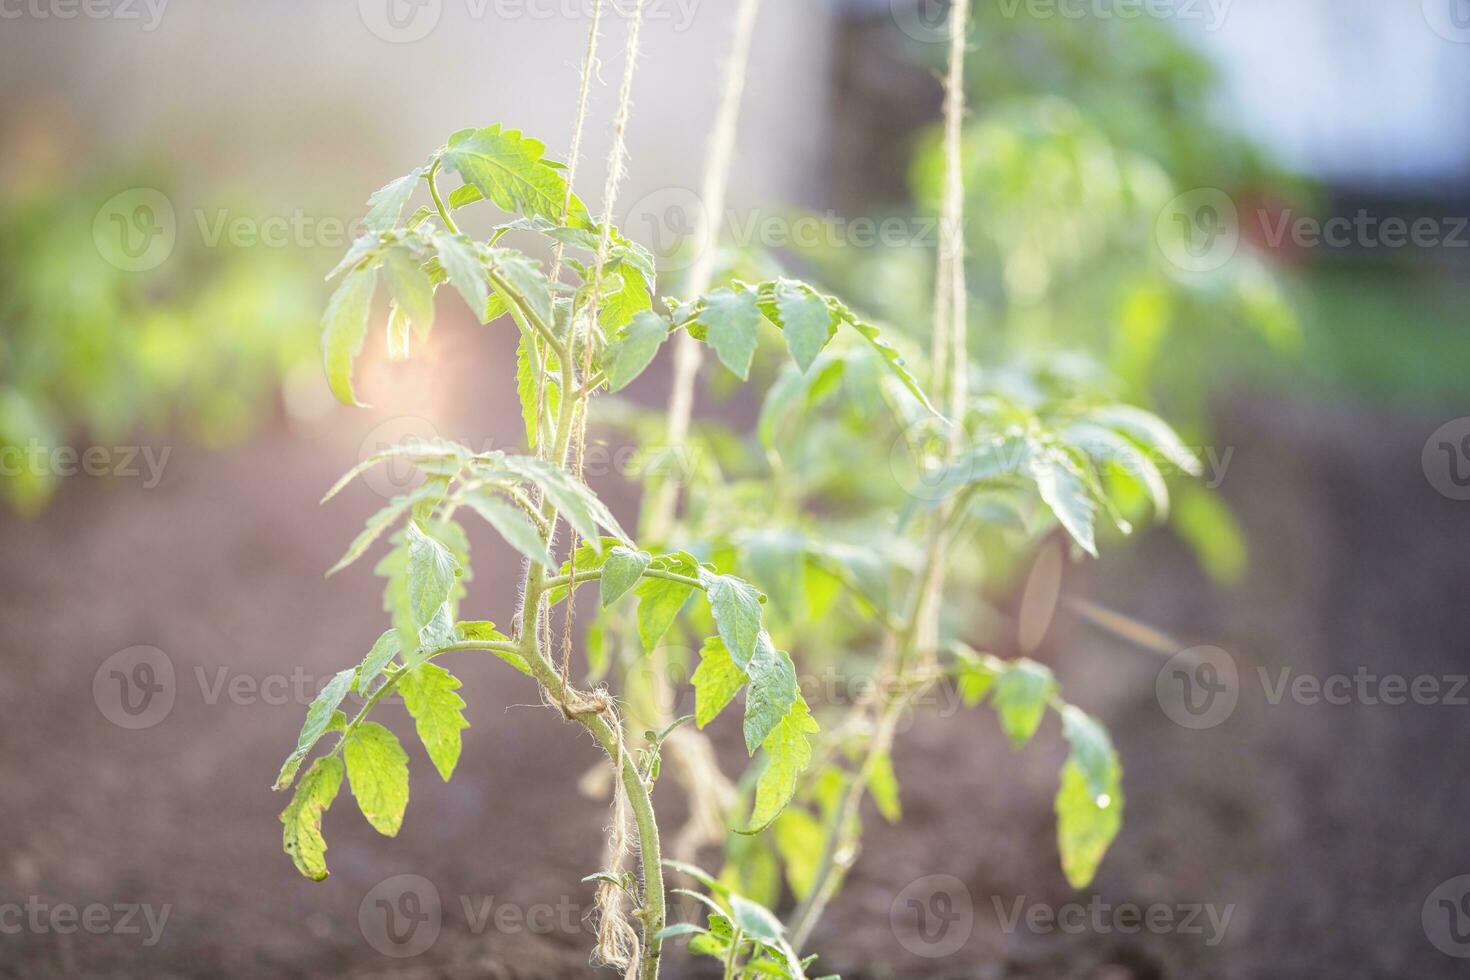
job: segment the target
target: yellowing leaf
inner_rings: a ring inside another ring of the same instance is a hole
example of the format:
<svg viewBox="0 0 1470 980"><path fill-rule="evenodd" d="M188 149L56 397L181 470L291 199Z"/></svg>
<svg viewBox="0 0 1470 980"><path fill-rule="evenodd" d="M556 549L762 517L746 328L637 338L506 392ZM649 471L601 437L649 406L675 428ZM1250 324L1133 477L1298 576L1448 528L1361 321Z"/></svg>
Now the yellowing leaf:
<svg viewBox="0 0 1470 980"><path fill-rule="evenodd" d="M333 294L323 319L322 344L325 368L330 388L339 401L350 406L360 405L355 396L352 379L354 363L363 346L373 297L376 289L376 272L371 267L355 270L345 278Z"/></svg>
<svg viewBox="0 0 1470 980"><path fill-rule="evenodd" d="M395 735L381 725L369 722L360 725L344 742L343 755L352 791L364 816L375 829L387 836L394 836L400 829L409 794L408 773L408 758Z"/></svg>
<svg viewBox="0 0 1470 980"><path fill-rule="evenodd" d="M326 844L321 832L322 816L338 794L343 774L343 763L333 755L317 759L302 779L290 803L279 817L283 825L283 847L299 871L310 879L320 881L329 876L325 860Z"/></svg>
<svg viewBox="0 0 1470 980"><path fill-rule="evenodd" d="M406 709L415 720L417 732L431 759L445 781L451 776L462 750L462 730L470 726L462 714L466 704L456 692L462 683L446 670L432 663L424 663L403 674L398 683L398 690L403 696Z"/></svg>
<svg viewBox="0 0 1470 980"><path fill-rule="evenodd" d="M700 652L701 662L690 678L696 694L696 725L702 728L715 718L730 702L746 682L747 676L731 659L723 641L718 637L711 637L706 640Z"/></svg>
<svg viewBox="0 0 1470 980"><path fill-rule="evenodd" d="M811 747L808 736L820 730L804 700L798 698L785 717L766 739L762 746L768 757L768 763L757 784L754 809L747 829L739 832L749 834L758 833L770 825L794 796L799 776L811 762Z"/></svg>

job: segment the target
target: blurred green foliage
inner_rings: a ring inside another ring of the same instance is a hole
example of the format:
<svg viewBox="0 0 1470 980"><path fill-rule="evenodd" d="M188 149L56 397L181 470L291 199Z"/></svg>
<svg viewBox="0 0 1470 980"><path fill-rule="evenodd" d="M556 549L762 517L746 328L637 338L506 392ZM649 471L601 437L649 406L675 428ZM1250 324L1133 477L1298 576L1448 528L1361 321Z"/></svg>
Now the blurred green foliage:
<svg viewBox="0 0 1470 980"><path fill-rule="evenodd" d="M317 286L290 250L188 247L183 235L169 259L148 272L126 272L105 260L93 241L93 224L106 191L95 185L37 188L0 195L0 460L0 494L19 512L32 515L46 505L61 478L56 467L43 464L57 446L114 445L140 434L169 432L213 447L245 437L264 413L274 409L278 381L291 366L315 355Z"/></svg>

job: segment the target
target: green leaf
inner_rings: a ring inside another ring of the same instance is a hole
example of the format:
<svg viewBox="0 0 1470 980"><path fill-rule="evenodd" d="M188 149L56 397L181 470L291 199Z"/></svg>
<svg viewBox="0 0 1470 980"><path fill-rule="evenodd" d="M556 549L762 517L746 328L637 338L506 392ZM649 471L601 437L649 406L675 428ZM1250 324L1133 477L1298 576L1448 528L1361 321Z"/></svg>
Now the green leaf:
<svg viewBox="0 0 1470 980"><path fill-rule="evenodd" d="M961 663L957 680L959 693L965 706L972 707L981 703L994 686L995 680L1005 668L996 658L986 657L972 660L967 659Z"/></svg>
<svg viewBox="0 0 1470 980"><path fill-rule="evenodd" d="M538 531L521 509L486 491L479 490L465 493L463 497L464 503L483 518L513 547L523 555L547 568L552 568L552 559Z"/></svg>
<svg viewBox="0 0 1470 980"><path fill-rule="evenodd" d="M319 740L329 729L333 713L338 707L352 688L356 668L350 668L336 674L323 688L309 705L305 721L298 737L297 747L283 763L273 788L278 791L289 787L305 758Z"/></svg>
<svg viewBox="0 0 1470 980"><path fill-rule="evenodd" d="M368 200L371 209L363 219L363 226L374 232L387 231L395 227L400 217L403 208L412 195L424 172L423 168L417 168L412 172L390 182L371 195Z"/></svg>
<svg viewBox="0 0 1470 980"><path fill-rule="evenodd" d="M761 315L756 297L753 293L719 289L706 296L697 320L706 331L707 341L725 366L743 380L747 380L757 343Z"/></svg>
<svg viewBox="0 0 1470 980"><path fill-rule="evenodd" d="M616 393L634 380L651 364L669 333L669 324L655 313L645 311L637 314L625 330L614 339L603 353L602 364L607 376L610 390Z"/></svg>
<svg viewBox="0 0 1470 980"><path fill-rule="evenodd" d="M779 943L782 937L782 928L778 919L768 910L762 906L739 894L731 894L729 901L732 917L736 926L748 936L763 943L773 945Z"/></svg>
<svg viewBox="0 0 1470 980"><path fill-rule="evenodd" d="M505 130L497 124L486 128L462 130L452 135L440 159L444 167L457 173L501 210L527 216L540 215L560 225L567 196L567 184L563 171L544 159L545 144L514 130ZM566 224L575 226L590 227L585 205L573 195Z"/></svg>
<svg viewBox="0 0 1470 980"><path fill-rule="evenodd" d="M324 316L322 342L325 368L330 388L339 401L350 406L358 406L352 381L354 363L363 346L373 297L376 289L376 273L370 267L351 272L334 292Z"/></svg>
<svg viewBox="0 0 1470 980"><path fill-rule="evenodd" d="M397 629L391 628L378 637L356 673L355 688L360 695L367 695L373 683L382 673L386 667L400 651L401 643Z"/></svg>
<svg viewBox="0 0 1470 980"><path fill-rule="evenodd" d="M768 634L762 631L759 636L755 652L745 670L749 678L749 687L743 724L743 733L749 753L753 754L788 713L791 707L800 697L794 665L786 652L775 649Z"/></svg>
<svg viewBox="0 0 1470 980"><path fill-rule="evenodd" d="M652 558L651 554L621 546L613 547L603 565L600 584L602 608L606 608L633 588L650 565Z"/></svg>
<svg viewBox="0 0 1470 980"><path fill-rule="evenodd" d="M1014 746L1018 748L1024 745L1033 737L1043 718L1049 696L1055 691L1055 679L1049 668L1029 660L1007 661L1005 669L996 683L992 703L998 714L1002 728Z"/></svg>
<svg viewBox="0 0 1470 980"><path fill-rule="evenodd" d="M754 807L748 828L739 832L747 834L759 833L771 824L791 800L795 792L800 774L810 765L811 747L808 736L820 730L804 700L798 697L783 720L769 735L762 746L768 756L767 765L758 780Z"/></svg>
<svg viewBox="0 0 1470 980"><path fill-rule="evenodd" d="M322 817L338 795L343 775L343 763L335 756L327 756L317 760L302 779L291 801L279 817L283 825L283 848L302 875L317 882L329 876L325 860L326 844L321 832Z"/></svg>
<svg viewBox="0 0 1470 980"><path fill-rule="evenodd" d="M390 361L397 362L407 360L411 354L411 321L401 308L396 303L391 306L386 330L387 338L387 350Z"/></svg>
<svg viewBox="0 0 1470 980"><path fill-rule="evenodd" d="M392 296L398 307L410 320L418 337L422 340L429 334L434 322L434 284L420 266L417 258L406 247L396 246L385 252L383 270Z"/></svg>
<svg viewBox="0 0 1470 980"><path fill-rule="evenodd" d="M412 494L396 497L367 520L363 529L355 538L345 553L332 568L327 571L326 576L330 577L354 563L387 529L411 507L420 501L437 497L439 489L427 485L417 488Z"/></svg>
<svg viewBox="0 0 1470 980"><path fill-rule="evenodd" d="M804 284L782 280L775 286L775 306L791 354L803 373L809 369L835 332L834 316L824 300Z"/></svg>
<svg viewBox="0 0 1470 980"><path fill-rule="evenodd" d="M425 533L416 522L410 522L406 527L408 551L407 580L408 595L415 624L426 625L447 601L461 571L460 565L448 548L439 541Z"/></svg>
<svg viewBox="0 0 1470 980"><path fill-rule="evenodd" d="M626 326L640 313L650 310L652 303L648 280L643 273L628 262L616 262L608 268L621 277L622 283L616 291L604 291L598 311L598 321L604 332L610 335Z"/></svg>
<svg viewBox="0 0 1470 980"><path fill-rule="evenodd" d="M757 643L762 633L760 593L753 586L734 576L702 573L706 584L709 605L719 633L736 664L746 671L755 654Z"/></svg>
<svg viewBox="0 0 1470 980"><path fill-rule="evenodd" d="M564 470L534 457L512 456L496 452L481 457L490 467L536 484L581 537L588 540L599 540L598 526L604 528L617 537L621 543L628 543L628 537L611 513L587 485Z"/></svg>
<svg viewBox="0 0 1470 980"><path fill-rule="evenodd" d="M690 678L696 694L696 725L702 729L727 706L747 681L747 676L730 657L723 641L718 636L706 639L700 652L700 663Z"/></svg>
<svg viewBox="0 0 1470 980"><path fill-rule="evenodd" d="M447 468L451 465L457 468L470 456L470 451L464 446L442 439L423 440L414 439L398 443L372 455L358 463L334 484L321 499L321 504L329 501L361 474L372 467L390 459L407 458L420 466L437 461Z"/></svg>
<svg viewBox="0 0 1470 980"><path fill-rule="evenodd" d="M1080 889L1090 885L1102 860L1121 827L1124 802L1121 789L1121 767L1115 754L1109 750L1099 793L1095 788L1094 780L1082 763L1074 746L1073 753L1062 770L1059 790L1055 803L1059 849L1064 872L1071 886Z"/></svg>
<svg viewBox="0 0 1470 980"><path fill-rule="evenodd" d="M776 848L781 857L787 882L798 901L805 901L815 884L826 837L826 827L813 815L802 807L787 807L774 823L773 832Z"/></svg>
<svg viewBox="0 0 1470 980"><path fill-rule="evenodd" d="M890 371L917 400L922 407L934 415L939 415L915 377L909 370L904 359L898 350L883 337L878 327L859 318L847 307L838 300L828 297L827 302L835 317L855 330L878 352Z"/></svg>
<svg viewBox="0 0 1470 980"><path fill-rule="evenodd" d="M343 743L343 755L352 791L364 816L372 827L386 836L395 836L401 826L409 795L408 758L395 735L379 724L367 722L358 726Z"/></svg>
<svg viewBox="0 0 1470 980"><path fill-rule="evenodd" d="M653 651L674 621L693 592L695 587L671 580L650 577L639 581L634 593L639 597L638 616L639 637L645 651ZM693 578L699 575L698 561L684 551L654 559L654 567Z"/></svg>
<svg viewBox="0 0 1470 980"><path fill-rule="evenodd" d="M1192 476L1199 476L1202 472L1200 461L1182 441L1169 425L1151 413L1128 405L1111 405L1093 410L1087 417L1103 426L1120 432L1136 443L1159 454L1171 463Z"/></svg>
<svg viewBox="0 0 1470 980"><path fill-rule="evenodd" d="M1063 527L1082 549L1097 558L1094 530L1096 504L1084 480L1077 471L1074 464L1058 452L1032 456L1028 462L1032 476L1042 499Z"/></svg>
<svg viewBox="0 0 1470 980"><path fill-rule="evenodd" d="M891 755L885 751L874 755L868 774L868 789L880 814L890 823L898 823L902 817L899 786L893 766Z"/></svg>
<svg viewBox="0 0 1470 980"><path fill-rule="evenodd" d="M538 440L539 414L539 395L538 380L541 376L535 337L529 333L522 333L518 344L516 359L516 376L517 394L521 407L527 440L527 449L536 449Z"/></svg>
<svg viewBox="0 0 1470 980"><path fill-rule="evenodd" d="M501 248L491 250L489 254L492 266L498 275L505 279L531 310L548 327L553 320L552 285L539 264L519 251Z"/></svg>
<svg viewBox="0 0 1470 980"><path fill-rule="evenodd" d="M464 236L454 236L447 233L438 233L432 240L442 266L449 281L461 295L474 314L484 322L489 299L489 290L486 274L476 245Z"/></svg>
<svg viewBox="0 0 1470 980"><path fill-rule="evenodd" d="M462 683L446 670L432 663L423 663L402 675L398 683L398 690L403 696L406 709L415 720L417 732L435 766L445 781L449 780L460 756L462 747L462 730L470 726L462 714L466 704L457 692Z"/></svg>

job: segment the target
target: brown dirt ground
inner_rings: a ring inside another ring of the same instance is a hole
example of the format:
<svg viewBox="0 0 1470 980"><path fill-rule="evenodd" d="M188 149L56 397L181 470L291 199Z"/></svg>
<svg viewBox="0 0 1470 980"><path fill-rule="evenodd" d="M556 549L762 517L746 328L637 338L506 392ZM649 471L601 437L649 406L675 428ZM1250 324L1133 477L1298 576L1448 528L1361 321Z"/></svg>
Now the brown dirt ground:
<svg viewBox="0 0 1470 980"><path fill-rule="evenodd" d="M604 813L578 797L576 778L599 758L593 745L534 702L531 687L495 662L462 662L471 726L455 780L444 785L412 744L412 800L402 832L390 842L367 828L344 793L326 819L331 879L304 882L280 852L279 798L267 788L301 721L300 704L208 702L206 686L220 676L288 674L297 665L321 679L358 657L382 628L370 563L325 583L321 576L373 503L363 491L323 509L315 500L355 453L356 435L275 433L229 455L178 449L162 486L73 480L40 522L0 518L0 663L0 902L171 904L161 942L146 948L138 935L0 934L0 975L19 977L586 977L586 935L468 928L457 895L517 904L588 901L579 879L597 864ZM1003 932L992 901L1061 904L1075 899L1057 870L1050 805L1061 741L1049 728L1036 746L1013 757L987 712L919 719L896 753L907 817L901 827L874 826L848 887L812 941L825 966L850 977L1084 978L1439 977L1465 974L1427 942L1420 905L1439 881L1470 870L1466 708L1266 705L1253 666L1294 665L1298 671L1465 672L1470 554L1463 545L1470 507L1438 497L1420 475L1421 420L1315 413L1275 402L1223 413L1220 441L1238 448L1223 492L1240 513L1256 550L1250 576L1234 591L1211 586L1170 536L1153 533L1131 552L1069 576L1068 585L1181 637L1231 648L1243 666L1241 705L1229 722L1206 732L1185 731L1163 717L1152 692L1160 661L1075 622L1060 623L1044 653L1072 696L1110 725L1126 764L1127 825L1090 894L1109 902L1234 904L1229 931L1215 948L1198 935ZM410 871L430 879L445 899L443 935L426 953L407 961L380 956L357 928L358 905L374 883ZM107 655L138 643L166 650L176 669L177 701L164 722L128 732L102 718L92 696L92 676ZM929 960L904 950L888 923L895 897L908 882L937 872L958 876L973 897L975 931L954 956ZM516 564L480 537L473 601L509 596ZM510 392L476 390L474 406L511 433ZM695 975L675 956L670 975Z"/></svg>

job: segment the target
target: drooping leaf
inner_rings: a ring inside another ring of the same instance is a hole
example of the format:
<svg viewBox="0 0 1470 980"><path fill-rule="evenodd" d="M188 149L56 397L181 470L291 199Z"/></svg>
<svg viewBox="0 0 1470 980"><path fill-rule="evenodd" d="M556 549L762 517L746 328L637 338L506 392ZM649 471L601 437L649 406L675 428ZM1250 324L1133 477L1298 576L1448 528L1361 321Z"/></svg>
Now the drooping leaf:
<svg viewBox="0 0 1470 980"><path fill-rule="evenodd" d="M343 742L343 753L348 779L353 793L365 818L374 829L387 836L395 836L401 825L409 794L408 771L408 757L393 733L379 724L366 722L357 727Z"/></svg>
<svg viewBox="0 0 1470 980"><path fill-rule="evenodd" d="M700 662L690 679L696 695L696 725L702 729L727 706L747 681L747 675L732 660L722 640L718 636L706 639L700 652Z"/></svg>
<svg viewBox="0 0 1470 980"><path fill-rule="evenodd" d="M485 271L476 245L464 236L456 236L446 233L440 233L433 236L433 243L448 280L461 295L473 313L484 322L489 298L489 290Z"/></svg>
<svg viewBox="0 0 1470 980"><path fill-rule="evenodd" d="M518 507L483 489L464 493L463 502L490 524L507 542L524 556L548 568L552 567L552 559L539 533L524 512Z"/></svg>
<svg viewBox="0 0 1470 980"><path fill-rule="evenodd" d="M393 445L368 457L357 464L335 483L321 499L321 504L329 501L366 470L390 459L408 459L420 466L438 462L441 469L458 468L471 454L465 446L442 439L411 439Z"/></svg>
<svg viewBox="0 0 1470 980"><path fill-rule="evenodd" d="M386 329L387 337L387 350L390 361L397 362L407 360L411 354L412 323L406 313L396 303L391 306Z"/></svg>
<svg viewBox="0 0 1470 980"><path fill-rule="evenodd" d="M648 568L653 558L648 553L621 546L617 546L611 549L602 567L601 588L601 605L606 608L633 588Z"/></svg>
<svg viewBox="0 0 1470 980"><path fill-rule="evenodd" d="M424 663L403 674L398 683L398 690L403 696L406 709L415 720L417 732L435 766L445 781L449 780L460 756L462 747L462 730L470 726L462 714L466 704L457 692L462 683L446 670L433 663Z"/></svg>
<svg viewBox="0 0 1470 980"><path fill-rule="evenodd" d="M1096 503L1085 482L1071 461L1058 452L1033 455L1028 461L1030 471L1041 497L1061 525L1084 551L1096 558L1095 527Z"/></svg>
<svg viewBox="0 0 1470 980"><path fill-rule="evenodd" d="M748 827L742 833L759 833L771 824L790 801L795 792L799 776L811 762L811 747L808 736L820 730L804 700L798 698L779 725L771 732L762 746L768 757L767 766L758 780L754 808Z"/></svg>
<svg viewBox="0 0 1470 980"><path fill-rule="evenodd" d="M1143 447L1159 454L1171 463L1192 476L1199 476L1202 472L1200 461L1166 422L1151 413L1129 405L1110 405L1093 410L1087 418L1103 426L1120 432Z"/></svg>
<svg viewBox="0 0 1470 980"><path fill-rule="evenodd" d="M421 626L428 623L447 601L461 571L460 564L444 544L424 532L415 521L406 526L408 553L407 578L408 595L415 623Z"/></svg>
<svg viewBox="0 0 1470 980"><path fill-rule="evenodd" d="M417 168L413 172L389 182L370 196L368 200L371 209L363 219L363 225L368 229L375 232L387 231L395 227L400 217L403 208L412 195L424 172L422 168Z"/></svg>
<svg viewBox="0 0 1470 980"><path fill-rule="evenodd" d="M694 591L693 586L666 579L649 577L641 580L634 590L639 599L638 614L639 637L645 651L654 651ZM684 551L655 559L654 566L691 578L699 576L698 561Z"/></svg>
<svg viewBox="0 0 1470 980"><path fill-rule="evenodd" d="M829 297L828 304L837 318L858 332L878 353L889 369L917 400L924 409L935 415L939 414L908 367L899 351L883 337L879 328L859 318L842 303Z"/></svg>
<svg viewBox="0 0 1470 980"><path fill-rule="evenodd" d="M746 671L756 651L757 642L762 634L760 593L748 583L733 576L704 573L710 609L719 633L735 663Z"/></svg>
<svg viewBox="0 0 1470 980"><path fill-rule="evenodd" d="M1043 718L1049 696L1055 691L1055 679L1049 668L1029 660L1007 661L1005 670L995 684L992 703L999 716L1002 728L1014 746L1018 748L1024 745L1033 737Z"/></svg>
<svg viewBox="0 0 1470 980"><path fill-rule="evenodd" d="M418 502L438 497L436 488L424 485L410 494L396 497L367 520L363 529L355 538L345 553L325 575L330 577L354 563L390 526Z"/></svg>
<svg viewBox="0 0 1470 980"><path fill-rule="evenodd" d="M721 289L708 294L697 321L705 329L707 341L723 364L743 380L747 379L758 339L758 331L761 315L756 296L750 292Z"/></svg>
<svg viewBox="0 0 1470 980"><path fill-rule="evenodd" d="M334 675L313 700L308 708L306 718L299 734L297 746L283 764L273 788L278 791L283 790L290 786L305 758L324 734L328 731L333 714L352 688L356 668L350 668Z"/></svg>
<svg viewBox="0 0 1470 980"><path fill-rule="evenodd" d="M868 774L868 788L875 804L883 818L890 823L898 823L902 817L899 786L894 769L891 755L885 751L874 756Z"/></svg>
<svg viewBox="0 0 1470 980"><path fill-rule="evenodd" d="M1064 873L1074 888L1085 888L1091 883L1102 860L1121 827L1124 802L1121 787L1121 768L1115 753L1109 753L1098 792L1095 788L1094 772L1090 777L1075 750L1063 768L1059 790L1055 803L1059 849Z"/></svg>
<svg viewBox="0 0 1470 980"><path fill-rule="evenodd" d="M539 413L539 395L538 380L541 376L535 337L529 333L522 333L518 344L516 359L516 387L526 433L528 449L535 449L538 443Z"/></svg>
<svg viewBox="0 0 1470 980"><path fill-rule="evenodd" d="M343 775L343 763L335 756L326 756L316 761L301 780L291 801L279 817L283 825L283 847L300 873L312 880L321 881L329 875L325 859L326 844L321 831L322 817L338 795Z"/></svg>
<svg viewBox="0 0 1470 980"><path fill-rule="evenodd" d="M400 651L401 643L397 629L392 627L379 636L356 673L355 688L360 695L367 695L370 691L373 683L383 672L386 667Z"/></svg>
<svg viewBox="0 0 1470 980"><path fill-rule="evenodd" d="M383 270L392 296L398 307L412 323L416 336L421 339L427 337L433 325L434 317L434 284L426 273L422 270L416 257L406 247L396 246L387 250L384 256Z"/></svg>
<svg viewBox="0 0 1470 980"><path fill-rule="evenodd" d="M776 650L768 634L762 631L759 636L754 654L744 670L750 679L743 725L743 732L748 751L753 755L788 713L791 707L800 697L794 665L786 652Z"/></svg>
<svg viewBox="0 0 1470 980"><path fill-rule="evenodd" d="M781 857L787 883L798 901L804 901L810 893L816 881L826 836L826 828L811 812L799 806L787 806L772 827L776 847Z"/></svg>
<svg viewBox="0 0 1470 980"><path fill-rule="evenodd" d="M520 252L512 249L498 248L489 252L491 264L496 273L504 279L532 312L543 324L550 325L553 319L552 287L550 281L537 262Z"/></svg>
<svg viewBox="0 0 1470 980"><path fill-rule="evenodd" d="M619 391L638 377L653 361L669 333L669 325L663 318L652 312L644 311L634 316L628 326L609 345L601 358L611 391Z"/></svg>
<svg viewBox="0 0 1470 980"><path fill-rule="evenodd" d="M778 919L768 910L742 895L732 894L729 899L731 913L736 926L748 936L766 944L773 945L781 941L782 927Z"/></svg>
<svg viewBox="0 0 1470 980"><path fill-rule="evenodd" d="M783 280L775 286L775 304L781 326L791 353L802 372L807 372L835 332L834 318L825 301L804 284Z"/></svg>
<svg viewBox="0 0 1470 980"><path fill-rule="evenodd" d="M565 519L583 539L599 540L599 526L616 536L621 543L628 543L628 537L606 506L585 484L566 471L534 457L508 455L496 452L481 457L489 467L531 482L539 486Z"/></svg>
<svg viewBox="0 0 1470 980"><path fill-rule="evenodd" d="M376 272L370 267L351 272L334 292L323 319L322 343L325 368L330 388L339 401L350 406L360 405L355 396L352 379L354 363L363 346L373 297L376 289Z"/></svg>

